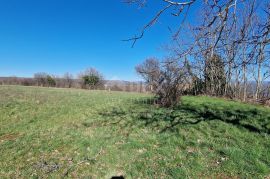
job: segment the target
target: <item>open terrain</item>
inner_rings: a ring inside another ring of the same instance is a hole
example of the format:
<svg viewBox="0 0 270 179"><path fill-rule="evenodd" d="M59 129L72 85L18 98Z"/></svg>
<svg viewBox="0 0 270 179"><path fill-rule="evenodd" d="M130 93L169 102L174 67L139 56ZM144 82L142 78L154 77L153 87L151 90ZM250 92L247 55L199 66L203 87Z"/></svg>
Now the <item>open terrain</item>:
<svg viewBox="0 0 270 179"><path fill-rule="evenodd" d="M183 97L180 107L173 109L158 108L150 104L151 96L145 94L67 89L9 86L0 86L0 178L58 178L62 177L73 178L110 178L114 176L123 176L127 178L265 178L270 177L270 109L262 107L207 97Z"/></svg>

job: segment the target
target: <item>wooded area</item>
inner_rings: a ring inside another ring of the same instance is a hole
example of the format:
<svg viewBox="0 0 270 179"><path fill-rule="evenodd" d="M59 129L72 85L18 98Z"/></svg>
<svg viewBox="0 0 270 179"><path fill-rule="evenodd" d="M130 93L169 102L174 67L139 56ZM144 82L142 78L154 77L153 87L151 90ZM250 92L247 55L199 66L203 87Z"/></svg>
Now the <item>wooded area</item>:
<svg viewBox="0 0 270 179"><path fill-rule="evenodd" d="M186 92L197 94L204 94L214 96L220 96L245 101L249 100L264 103L270 99L270 85L269 81L270 73L269 49L270 37L270 3L266 1L246 0L242 1L232 0L222 0L200 1L193 0L187 1L176 1L162 0L158 2L164 4L164 8L157 12L151 20L144 26L139 34L127 40L132 42L132 46L135 46L137 41L143 37L148 29L152 27L161 17L164 13L169 13L180 18L175 19L181 22L178 28L173 34L173 44L166 47L171 57L160 60L156 59L148 60L137 68L138 73L142 75L149 84L153 86L153 90L161 100L169 101L161 104L166 106L175 103L182 94ZM190 11L195 3L199 4L200 12L196 16L200 16L198 24L194 25L186 20L186 16L195 16ZM148 1L133 0L126 3L137 3L141 7L147 6ZM167 93L165 97L159 93Z"/></svg>

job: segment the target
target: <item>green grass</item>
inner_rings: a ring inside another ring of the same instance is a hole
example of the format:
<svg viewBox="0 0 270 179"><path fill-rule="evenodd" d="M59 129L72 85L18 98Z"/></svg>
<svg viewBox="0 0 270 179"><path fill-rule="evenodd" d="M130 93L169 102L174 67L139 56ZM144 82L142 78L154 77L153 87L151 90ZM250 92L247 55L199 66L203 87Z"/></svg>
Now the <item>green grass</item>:
<svg viewBox="0 0 270 179"><path fill-rule="evenodd" d="M152 96L133 93L90 91L70 89L39 88L31 87L7 86L0 86L0 178L109 178L113 176L123 175L127 178L264 178L270 175L270 138L269 134L270 116L270 110L267 108L207 97L182 97L182 105L174 109L168 109L160 108L147 104Z"/></svg>

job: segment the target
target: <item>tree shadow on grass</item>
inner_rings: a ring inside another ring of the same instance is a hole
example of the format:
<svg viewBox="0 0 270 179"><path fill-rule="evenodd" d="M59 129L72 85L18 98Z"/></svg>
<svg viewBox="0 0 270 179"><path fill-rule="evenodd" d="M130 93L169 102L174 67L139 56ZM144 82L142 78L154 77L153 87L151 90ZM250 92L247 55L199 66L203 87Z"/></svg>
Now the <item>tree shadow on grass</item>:
<svg viewBox="0 0 270 179"><path fill-rule="evenodd" d="M196 125L204 121L208 121L217 120L227 123L240 128L243 128L251 132L260 133L265 133L270 134L270 117L260 113L257 109L243 111L239 109L218 109L216 106L202 105L198 109L184 104L173 109L159 108L155 107L150 104L146 104L143 102L144 105L148 105L144 111L139 111L135 109L129 109L124 110L120 108L115 108L105 112L99 114L111 120L107 125L115 124L119 125L123 128L132 128L132 126L138 126L142 125L153 129L162 133L167 131L174 132L178 131L178 126L191 125ZM135 103L138 104L138 101Z"/></svg>
<svg viewBox="0 0 270 179"><path fill-rule="evenodd" d="M261 133L265 133L270 134L270 113L267 113L263 111L261 111L256 108L245 110L247 109L240 109L236 107L234 108L233 106L220 109L214 104L202 104L198 111L198 109L188 105L182 105L181 108L191 113L193 113L199 116L205 121L215 120L219 120L229 124L231 124L238 127L244 128L251 132Z"/></svg>
<svg viewBox="0 0 270 179"><path fill-rule="evenodd" d="M152 110L146 111L138 114L137 119L143 122L145 126L150 127L157 130L162 133L163 132L169 131L173 132L176 131L178 126L181 125L193 125L197 124L203 120L199 118L201 117L197 115L189 112L185 110L174 110L172 109L168 110L164 109L162 110L156 110L158 111Z"/></svg>

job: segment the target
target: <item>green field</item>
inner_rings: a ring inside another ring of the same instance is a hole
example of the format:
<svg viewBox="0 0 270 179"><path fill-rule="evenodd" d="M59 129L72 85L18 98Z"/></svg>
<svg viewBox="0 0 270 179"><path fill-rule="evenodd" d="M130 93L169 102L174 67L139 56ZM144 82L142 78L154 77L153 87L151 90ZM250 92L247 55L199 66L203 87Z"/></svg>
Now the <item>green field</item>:
<svg viewBox="0 0 270 179"><path fill-rule="evenodd" d="M174 109L168 109L158 108L150 104L151 96L144 94L66 89L9 86L0 86L0 178L109 178L122 175L126 178L263 178L270 177L270 109L241 103L206 97L183 97L180 105Z"/></svg>

